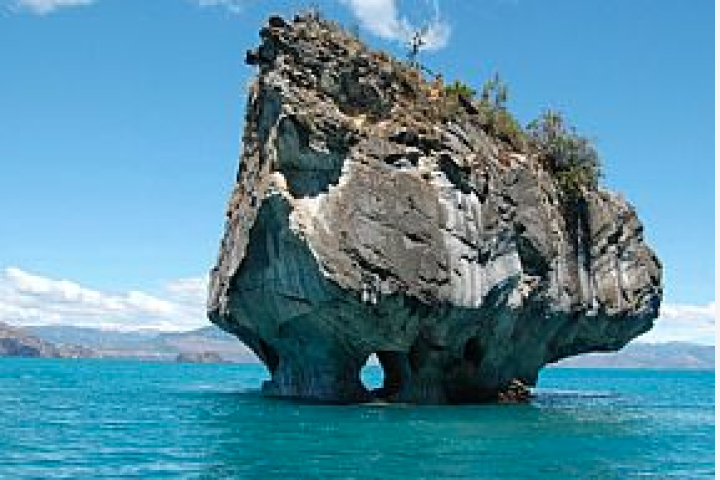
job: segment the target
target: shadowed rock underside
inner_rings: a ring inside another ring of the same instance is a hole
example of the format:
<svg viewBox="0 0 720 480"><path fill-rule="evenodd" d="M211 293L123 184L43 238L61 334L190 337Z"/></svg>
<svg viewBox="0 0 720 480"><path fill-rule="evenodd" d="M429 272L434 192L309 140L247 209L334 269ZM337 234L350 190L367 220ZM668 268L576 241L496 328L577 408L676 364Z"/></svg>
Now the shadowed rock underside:
<svg viewBox="0 0 720 480"><path fill-rule="evenodd" d="M471 108L448 111L443 91L405 64L369 49L333 23L302 15L291 22L273 16L261 32L261 46L247 55L247 63L258 66L259 74L249 89L242 154L217 264L212 270L208 305L209 319L247 344L267 366L272 377L263 387L266 394L333 402L359 402L377 398L395 402L456 403L500 400L519 384L533 386L543 365L584 352L617 350L653 325L662 295L660 263L643 241L642 227L632 207L618 195L601 189L583 192L582 197L568 201L534 154L515 152L509 144L486 133ZM383 388L370 393L359 380L360 369L374 352L385 371Z"/></svg>

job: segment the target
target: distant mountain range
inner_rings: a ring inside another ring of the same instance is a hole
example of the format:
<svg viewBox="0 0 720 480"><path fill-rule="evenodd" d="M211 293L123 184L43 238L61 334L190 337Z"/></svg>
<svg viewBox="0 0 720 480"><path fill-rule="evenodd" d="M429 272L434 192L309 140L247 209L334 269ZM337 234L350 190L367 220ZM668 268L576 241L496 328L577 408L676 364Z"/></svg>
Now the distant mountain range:
<svg viewBox="0 0 720 480"><path fill-rule="evenodd" d="M0 356L57 357L126 358L167 361L226 361L246 363L258 361L253 353L233 336L214 326L209 326L186 332L165 333L150 331L118 331L72 326L36 326L20 328L0 324ZM677 342L655 344L635 342L629 345L619 352L588 354L563 360L551 366L562 368L642 368L665 369L715 369L715 348L711 346Z"/></svg>
<svg viewBox="0 0 720 480"><path fill-rule="evenodd" d="M119 331L71 326L31 326L20 328L8 326L0 323L0 357L7 356L39 357L46 358L66 357L101 358L127 358L145 360L174 361L211 361L252 362L256 361L253 353L234 337L213 326L205 327L187 332L167 333L152 331Z"/></svg>
<svg viewBox="0 0 720 480"><path fill-rule="evenodd" d="M637 368L660 369L715 369L715 347L682 342L656 343L658 344L634 342L628 345L619 352L613 353L592 353L566 359L559 362L554 366L572 368Z"/></svg>
<svg viewBox="0 0 720 480"><path fill-rule="evenodd" d="M71 344L56 344L42 339L32 335L22 329L13 327L6 324L0 323L0 357L29 357L52 358L93 358L98 357L97 353L91 349L82 346Z"/></svg>

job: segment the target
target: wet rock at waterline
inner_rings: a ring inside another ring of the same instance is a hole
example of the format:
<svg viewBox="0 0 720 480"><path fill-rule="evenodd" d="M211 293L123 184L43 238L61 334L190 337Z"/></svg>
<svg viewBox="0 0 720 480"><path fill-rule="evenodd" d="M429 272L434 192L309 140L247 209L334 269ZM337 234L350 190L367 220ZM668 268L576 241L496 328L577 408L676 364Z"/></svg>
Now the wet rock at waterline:
<svg viewBox="0 0 720 480"><path fill-rule="evenodd" d="M247 53L247 62L260 71L250 88L238 176L230 201L217 265L212 270L208 305L210 320L246 343L267 366L272 378L263 386L266 394L334 402L359 402L377 398L393 402L454 403L526 399L543 365L580 353L616 350L652 327L661 299L661 266L643 240L642 227L632 206L615 193L590 188L569 203L553 177L530 152L520 153L503 139L487 133L470 107L448 115L441 88L407 65L368 48L335 24L302 15L289 22L274 16L261 31L261 47ZM360 381L359 370L374 352L384 371L384 386L370 393Z"/></svg>

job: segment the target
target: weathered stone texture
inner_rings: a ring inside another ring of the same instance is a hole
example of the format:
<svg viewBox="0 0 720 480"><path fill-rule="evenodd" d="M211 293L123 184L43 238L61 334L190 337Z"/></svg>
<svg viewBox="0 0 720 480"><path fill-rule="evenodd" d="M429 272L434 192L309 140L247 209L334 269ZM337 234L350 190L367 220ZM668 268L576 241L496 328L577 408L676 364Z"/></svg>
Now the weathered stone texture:
<svg viewBox="0 0 720 480"><path fill-rule="evenodd" d="M379 397L395 402L452 403L494 400L517 380L534 386L539 370L547 363L586 352L616 350L650 328L657 315L662 292L660 263L643 241L642 228L632 207L622 198L605 190L587 192L572 206L563 200L555 181L531 154L519 154L501 140L488 136L470 112L460 111L448 116L441 91L404 64L369 49L333 24L305 16L290 23L275 17L261 30L262 46L246 55L249 63L259 66L259 76L250 88L241 161L217 264L212 271L208 307L211 320L246 343L268 367L273 378L263 387L268 394L351 403ZM371 353L376 353L386 373L382 390L370 393L359 381L359 371Z"/></svg>

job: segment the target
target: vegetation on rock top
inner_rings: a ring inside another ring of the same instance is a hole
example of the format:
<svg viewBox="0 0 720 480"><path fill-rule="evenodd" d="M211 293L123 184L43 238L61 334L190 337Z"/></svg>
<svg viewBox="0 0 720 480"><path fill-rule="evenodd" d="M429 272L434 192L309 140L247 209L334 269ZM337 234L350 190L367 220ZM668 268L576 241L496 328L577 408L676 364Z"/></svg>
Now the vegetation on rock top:
<svg viewBox="0 0 720 480"><path fill-rule="evenodd" d="M543 167L553 175L561 191L570 199L575 199L581 196L583 191L597 189L601 173L601 162L597 151L589 139L578 134L575 128L569 125L558 111L547 110L524 129L507 108L509 93L508 85L496 74L483 85L479 98L470 86L457 80L445 87L444 92L449 102L459 98L459 103L471 104L486 132L491 135L507 143L517 151L537 155Z"/></svg>
<svg viewBox="0 0 720 480"><path fill-rule="evenodd" d="M315 21L325 25L331 31L343 34L344 43L356 51L365 51L377 60L388 65L401 85L404 95L395 98L409 108L398 109L405 112L407 126L420 128L420 134L427 134L425 120L432 118L445 122L456 120L458 116L472 116L482 127L486 133L506 145L513 151L530 155L539 160L539 165L552 175L560 191L566 199L572 202L582 197L584 191L597 190L602 173L600 157L589 139L581 135L556 111L548 110L524 127L508 109L509 87L496 73L483 84L479 93L469 85L458 80L445 84L442 75L431 71L417 60L423 44L420 31L416 32L412 40L408 42L409 53L407 62L397 60L385 52L367 52L367 48L360 39L357 29L346 29L337 22L323 18L320 10L314 7L308 15Z"/></svg>

